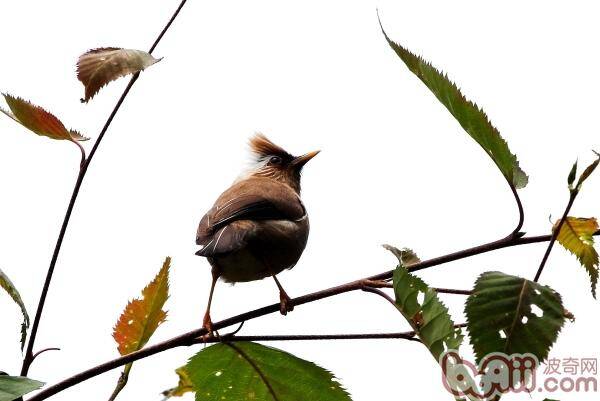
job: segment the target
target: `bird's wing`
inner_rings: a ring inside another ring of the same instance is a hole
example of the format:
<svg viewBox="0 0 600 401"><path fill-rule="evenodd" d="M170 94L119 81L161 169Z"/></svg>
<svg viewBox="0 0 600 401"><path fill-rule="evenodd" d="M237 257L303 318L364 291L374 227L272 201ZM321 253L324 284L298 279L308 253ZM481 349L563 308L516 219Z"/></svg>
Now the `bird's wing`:
<svg viewBox="0 0 600 401"><path fill-rule="evenodd" d="M227 253L235 249L233 243L237 243L240 248L245 244L244 238L254 226L253 224L232 224L236 222L250 223L257 220L278 220L282 219L295 220L301 218L305 213L304 207L296 194L291 188L268 179L260 178L252 178L235 184L221 195L212 208L203 217L198 228L196 240L197 244L205 246L198 254L209 252L208 248L213 248L211 252L217 252L217 248L223 246ZM233 245L225 246L224 243L230 243ZM217 246L217 241L223 245Z"/></svg>
<svg viewBox="0 0 600 401"><path fill-rule="evenodd" d="M247 237L251 234L255 227L254 223L250 221L235 221L228 225L223 226L215 232L199 251L195 252L197 256L209 257L234 251L243 248L246 244Z"/></svg>

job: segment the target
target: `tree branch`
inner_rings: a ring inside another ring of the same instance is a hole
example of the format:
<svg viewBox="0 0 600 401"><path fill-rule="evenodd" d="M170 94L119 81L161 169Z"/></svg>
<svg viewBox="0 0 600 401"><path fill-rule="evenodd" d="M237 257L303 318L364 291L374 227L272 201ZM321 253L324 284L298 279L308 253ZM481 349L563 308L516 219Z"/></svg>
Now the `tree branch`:
<svg viewBox="0 0 600 401"><path fill-rule="evenodd" d="M21 370L21 376L26 376L34 359L33 349L45 303L54 271L72 212L80 190L81 185L91 162L104 136L132 87L139 77L139 72L133 75L109 116L91 150L87 159L84 158L85 154L80 145L76 142L82 151L82 161L81 166L61 227L46 276L38 304L31 330ZM178 7L168 22L162 30L150 48L149 53L153 52L187 1L188 0L182 0Z"/></svg>
<svg viewBox="0 0 600 401"><path fill-rule="evenodd" d="M405 331L407 332L389 333L377 333L343 334L322 334L300 335L260 335L228 336L214 337L206 339L197 338L194 342L194 344L229 342L260 341L266 342L277 341L305 341L328 340L355 340L378 339L404 339L412 341L420 342L419 338L415 338L416 334L414 331Z"/></svg>
<svg viewBox="0 0 600 401"><path fill-rule="evenodd" d="M550 241L534 278L534 282L538 282L539 279L542 273L551 251L563 225L567 218L570 210L577 196L578 191L571 191L570 194L569 201L559 222L557 226L553 231Z"/></svg>
<svg viewBox="0 0 600 401"><path fill-rule="evenodd" d="M127 364L173 348L193 345L203 336L208 332L203 328L193 330L157 344L149 346L127 355L116 358L76 374L58 383L48 387L31 397L28 401L41 401L77 384L111 370ZM528 237L510 237L500 240L417 263L410 266L409 270L416 271L453 261L507 247L550 241L552 235L541 235ZM363 289L366 281L372 281L383 280L392 277L393 271L388 271L364 279L351 282L298 297L292 300L294 305L298 306L344 293ZM276 303L260 308L214 323L214 330L218 330L272 313L279 312L280 304ZM600 235L600 230L593 234Z"/></svg>

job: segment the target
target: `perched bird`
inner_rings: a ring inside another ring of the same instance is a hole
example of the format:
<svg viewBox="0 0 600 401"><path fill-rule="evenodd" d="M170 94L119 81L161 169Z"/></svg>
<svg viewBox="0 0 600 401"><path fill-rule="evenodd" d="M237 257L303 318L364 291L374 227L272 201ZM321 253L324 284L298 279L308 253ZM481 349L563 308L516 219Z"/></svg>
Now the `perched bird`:
<svg viewBox="0 0 600 401"><path fill-rule="evenodd" d="M284 315L293 309L290 298L284 290L276 276L281 271L292 268L298 261L306 245L309 232L309 223L306 210L300 198L300 182L302 167L320 152L316 151L297 157L293 156L260 133L250 139L250 147L254 157L252 167L238 178L226 191L221 194L212 207L201 220L197 232L196 243L203 247L195 254L207 258L212 268L212 283L203 325L209 333L213 332L210 311L216 281L220 278L231 283L259 280L271 276L275 281L280 293L280 312Z"/></svg>

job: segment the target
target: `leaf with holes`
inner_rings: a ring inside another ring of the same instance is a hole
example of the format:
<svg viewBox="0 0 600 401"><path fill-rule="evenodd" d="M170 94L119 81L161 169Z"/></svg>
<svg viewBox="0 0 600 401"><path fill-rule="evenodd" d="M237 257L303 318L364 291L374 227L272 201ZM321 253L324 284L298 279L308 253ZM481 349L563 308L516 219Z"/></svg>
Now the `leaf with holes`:
<svg viewBox="0 0 600 401"><path fill-rule="evenodd" d="M0 287L4 289L13 300L19 307L23 316L23 321L21 325L21 350L24 347L28 328L30 323L30 319L28 314L24 303L18 291L14 285L5 273L0 268Z"/></svg>
<svg viewBox="0 0 600 401"><path fill-rule="evenodd" d="M491 123L481 108L471 101L467 100L454 83L449 80L447 76L436 69L428 62L412 53L397 43L393 42L382 28L383 33L388 43L412 73L416 75L448 110L468 134L482 147L491 158L511 185L518 189L527 186L528 177L519 166L517 158L510 150L507 143L502 137L499 132Z"/></svg>
<svg viewBox="0 0 600 401"><path fill-rule="evenodd" d="M18 398L42 387L45 383L23 377L0 375L0 401L12 401Z"/></svg>
<svg viewBox="0 0 600 401"><path fill-rule="evenodd" d="M114 328L113 337L118 345L118 349L121 355L127 355L142 348L147 342L161 324L166 320L167 312L162 309L168 297L169 285L169 273L171 260L168 256L164 262L161 269L155 277L142 291L142 298L133 300L129 302ZM118 394L125 386L133 363L128 363L125 368L110 399L114 400Z"/></svg>
<svg viewBox="0 0 600 401"><path fill-rule="evenodd" d="M245 400L264 401L304 401L308 400L331 401L349 401L350 397L337 380L331 373L313 363L296 357L284 351L250 342L240 342L238 343L223 343L205 348L192 357L186 366L189 377L193 385L197 401Z"/></svg>
<svg viewBox="0 0 600 401"><path fill-rule="evenodd" d="M599 274L599 257L597 252L594 247L594 239L593 235L599 228L596 218L585 218L567 217L561 228L560 232L557 237L558 242L567 250L577 257L582 266L586 269L590 277L592 294L596 299L596 290ZM555 232L560 221L559 219L552 228Z"/></svg>
<svg viewBox="0 0 600 401"><path fill-rule="evenodd" d="M455 327L446 307L439 299L435 290L431 289L419 278L409 273L405 267L401 265L394 270L393 282L396 306L412 327L418 336L438 362L444 350L451 349L458 350L463 340L463 336L460 329Z"/></svg>
<svg viewBox="0 0 600 401"><path fill-rule="evenodd" d="M545 360L564 323L564 310L560 295L550 288L522 278L498 272L485 272L476 281L472 295L468 297L465 309L471 341L478 363L488 354L499 352L509 355L530 353L536 356L540 362Z"/></svg>
<svg viewBox="0 0 600 401"><path fill-rule="evenodd" d="M90 50L79 57L77 65L77 77L81 81L85 88L85 96L82 102L87 102L104 86L110 82L127 75L137 73L156 63L162 59L155 59L151 54L144 51L138 50L109 47L107 48L99 48Z"/></svg>
<svg viewBox="0 0 600 401"><path fill-rule="evenodd" d="M57 117L40 107L18 97L15 97L7 94L3 94L10 111L0 108L0 111L8 116L31 131L41 136L45 136L57 140L66 140L74 142L79 141L84 141L90 139L83 136L77 131L67 129L61 121Z"/></svg>
<svg viewBox="0 0 600 401"><path fill-rule="evenodd" d="M194 392L193 386L188 373L185 365L175 370L175 371L179 378L178 386L162 392L162 394L165 398L163 399L165 400L172 397L180 397L189 392Z"/></svg>

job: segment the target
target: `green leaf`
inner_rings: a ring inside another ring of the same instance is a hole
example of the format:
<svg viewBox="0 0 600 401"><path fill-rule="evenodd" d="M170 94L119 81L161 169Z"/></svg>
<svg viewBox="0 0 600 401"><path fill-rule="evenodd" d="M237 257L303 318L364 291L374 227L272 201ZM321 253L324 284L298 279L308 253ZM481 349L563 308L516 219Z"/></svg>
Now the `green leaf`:
<svg viewBox="0 0 600 401"><path fill-rule="evenodd" d="M394 270L393 283L397 308L410 324L420 339L427 347L437 362L442 354L446 349L458 350L463 340L460 328L455 328L452 320L445 305L439 300L436 291L430 288L419 278L409 273L404 266L400 265ZM422 297L422 301L418 298Z"/></svg>
<svg viewBox="0 0 600 401"><path fill-rule="evenodd" d="M480 145L493 160L510 184L517 188L522 188L527 185L528 177L519 166L517 158L510 150L506 142L501 136L498 130L492 125L487 116L475 103L466 99L455 84L449 80L447 76L436 69L428 62L412 53L389 38L382 27L382 31L388 43L408 68L412 72L422 81L455 118L467 133Z"/></svg>
<svg viewBox="0 0 600 401"><path fill-rule="evenodd" d="M591 287L593 297L596 298L596 289L599 276L599 256L594 247L594 239L593 235L599 228L596 218L583 218L567 217L561 228L560 232L557 237L558 242L567 250L577 257L582 266L586 269L590 277ZM553 227L554 232L560 222L560 218Z"/></svg>
<svg viewBox="0 0 600 401"><path fill-rule="evenodd" d="M2 375L0 378L0 401L11 401L42 387L45 383L34 380L24 377L8 376Z"/></svg>
<svg viewBox="0 0 600 401"><path fill-rule="evenodd" d="M21 350L23 350L27 334L27 330L30 324L30 319L28 314L24 303L18 291L14 285L5 273L0 268L0 287L4 289L18 306L20 307L23 317L23 321L21 325Z"/></svg>
<svg viewBox="0 0 600 401"><path fill-rule="evenodd" d="M236 343L223 343L205 348L192 357L185 367L196 392L196 401L248 400L257 401L305 401L309 400L330 401L347 401L351 398L331 373L313 363L296 357L284 351L250 342L240 342Z"/></svg>
<svg viewBox="0 0 600 401"><path fill-rule="evenodd" d="M545 360L564 323L564 310L560 295L550 288L522 278L498 272L486 272L481 275L476 282L472 295L468 297L465 310L472 344L478 363L489 353L500 352L509 355L530 353L536 356L540 362Z"/></svg>

